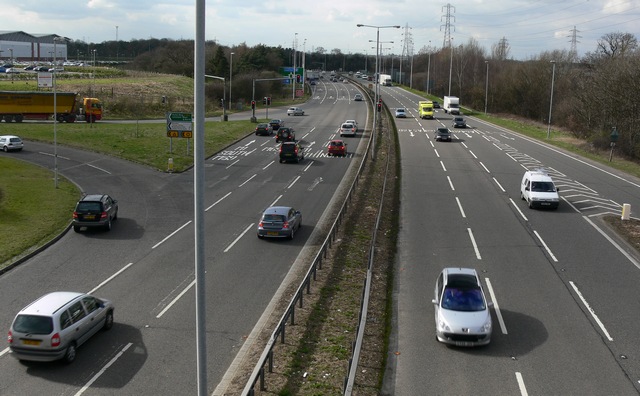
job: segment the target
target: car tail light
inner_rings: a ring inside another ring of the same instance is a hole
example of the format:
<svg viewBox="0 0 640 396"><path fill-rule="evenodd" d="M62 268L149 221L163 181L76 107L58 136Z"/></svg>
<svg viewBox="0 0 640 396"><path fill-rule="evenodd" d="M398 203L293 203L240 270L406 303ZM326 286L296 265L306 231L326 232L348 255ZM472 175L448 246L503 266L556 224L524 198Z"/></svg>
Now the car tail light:
<svg viewBox="0 0 640 396"><path fill-rule="evenodd" d="M11 330L10 332L9 330L7 339L9 344L12 344L13 342L13 336Z"/></svg>
<svg viewBox="0 0 640 396"><path fill-rule="evenodd" d="M287 221L286 220L283 224L283 229L288 229L289 227L289 222Z"/></svg>
<svg viewBox="0 0 640 396"><path fill-rule="evenodd" d="M298 153L298 149L297 145L294 149L296 155Z"/></svg>
<svg viewBox="0 0 640 396"><path fill-rule="evenodd" d="M103 211L100 216L102 220L103 219L104 219L108 217L108 216L107 212Z"/></svg>
<svg viewBox="0 0 640 396"><path fill-rule="evenodd" d="M259 228L263 228L263 223L261 220L258 225Z"/></svg>
<svg viewBox="0 0 640 396"><path fill-rule="evenodd" d="M78 218L78 214L75 210L73 213L73 218L76 219Z"/></svg>
<svg viewBox="0 0 640 396"><path fill-rule="evenodd" d="M61 341L59 333L55 333L51 338L51 345L52 347L56 347L60 345Z"/></svg>

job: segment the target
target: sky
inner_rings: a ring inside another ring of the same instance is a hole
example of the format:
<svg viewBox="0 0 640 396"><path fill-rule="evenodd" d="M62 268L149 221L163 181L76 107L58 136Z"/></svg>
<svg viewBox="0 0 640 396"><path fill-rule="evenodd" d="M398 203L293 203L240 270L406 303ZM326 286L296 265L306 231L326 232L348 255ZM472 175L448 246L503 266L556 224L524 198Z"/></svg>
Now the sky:
<svg viewBox="0 0 640 396"><path fill-rule="evenodd" d="M241 44L292 47L296 41L298 50L314 51L321 46L328 52L338 48L343 53L375 53L376 28L355 26L359 24L375 26L401 26L401 28L379 28L380 42L385 54L417 53L428 48L435 50L443 47L449 12L449 30L453 45L467 44L473 38L489 56L492 47L505 38L513 59L524 60L536 57L545 51L570 50L574 33L578 56L596 50L597 40L607 33L622 32L640 36L640 0L458 0L447 3L421 0L305 0L301 1L253 0L206 0L205 38L230 47ZM195 0L127 0L23 0L7 2L0 9L1 31L22 31L32 34L54 34L90 43L118 40L127 41L142 39L193 39L195 35ZM407 49L404 43L412 43L413 50Z"/></svg>

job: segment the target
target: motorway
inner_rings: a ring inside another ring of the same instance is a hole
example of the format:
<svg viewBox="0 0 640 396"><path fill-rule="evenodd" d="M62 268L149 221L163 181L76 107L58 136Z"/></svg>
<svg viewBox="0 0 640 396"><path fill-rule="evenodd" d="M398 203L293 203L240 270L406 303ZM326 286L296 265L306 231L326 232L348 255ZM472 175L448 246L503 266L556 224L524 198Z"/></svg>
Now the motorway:
<svg viewBox="0 0 640 396"><path fill-rule="evenodd" d="M611 169L471 117L467 117L468 128L453 130L450 115L438 110L435 121L417 119L417 96L395 87L383 87L381 93L388 107L407 107L408 119L396 119L401 147L402 174L401 217L394 298L394 330L383 394L406 395L517 395L637 395L640 390L640 358L637 340L640 333L640 264L634 252L609 234L601 219L606 213L620 216L622 203L630 203L633 211L640 207L640 181ZM450 347L436 341L433 305L435 280L442 268L451 266L477 268L489 300L494 302L492 342L488 346L474 349ZM519 184L525 170L542 167L548 171L560 189L561 203L556 211L532 210L520 199ZM453 142L435 142L432 135L438 126L447 126L453 131Z"/></svg>
<svg viewBox="0 0 640 396"><path fill-rule="evenodd" d="M68 232L57 242L39 254L0 276L3 303L0 309L0 320L6 331L18 310L45 293L58 290L85 291L112 300L116 306L114 327L109 331L99 333L79 349L76 361L72 365L33 363L21 363L11 357L7 348L0 349L0 395L54 395L85 394L172 395L196 393L196 364L194 283L193 173L176 174L161 173L129 162L88 152L58 146L59 172L88 193L107 193L118 199L120 211L111 231ZM205 166L205 195L207 374L210 393L217 386L244 346L265 323L292 274L303 271L325 224L331 221L331 205L344 177L360 159L359 147L363 147L368 134L346 139L349 154L344 158L326 157L326 146L343 120L355 118L361 126L367 125L367 103L351 101L358 88L353 84L321 83L316 86L312 99L302 106L306 116L286 117L286 109L269 109L270 117L284 119L287 125L295 128L297 137L305 148L305 160L300 163L279 164L275 138L250 135L207 160ZM259 240L256 236L257 221L263 210L275 204L293 206L303 213L303 226L293 240ZM26 141L23 152L6 154L53 169L53 146ZM264 110L258 110L257 117L262 119Z"/></svg>

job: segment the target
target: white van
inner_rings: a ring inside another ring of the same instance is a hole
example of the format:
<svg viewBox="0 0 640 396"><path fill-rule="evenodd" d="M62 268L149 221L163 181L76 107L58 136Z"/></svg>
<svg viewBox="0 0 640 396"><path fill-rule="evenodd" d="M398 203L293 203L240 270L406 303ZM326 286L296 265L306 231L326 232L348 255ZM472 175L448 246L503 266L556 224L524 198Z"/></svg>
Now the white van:
<svg viewBox="0 0 640 396"><path fill-rule="evenodd" d="M555 185L552 179L547 173L542 170L535 170L533 171L526 171L521 181L520 190L521 199L525 200L530 208L545 208L556 209L559 205L559 190Z"/></svg>

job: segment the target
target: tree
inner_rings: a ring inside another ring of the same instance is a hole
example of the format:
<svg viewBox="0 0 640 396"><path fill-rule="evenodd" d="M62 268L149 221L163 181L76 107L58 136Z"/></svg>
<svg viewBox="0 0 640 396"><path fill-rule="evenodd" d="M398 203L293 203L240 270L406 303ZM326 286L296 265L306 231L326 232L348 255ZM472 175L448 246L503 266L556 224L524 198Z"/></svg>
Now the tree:
<svg viewBox="0 0 640 396"><path fill-rule="evenodd" d="M632 33L626 33L617 32L613 33L606 33L597 43L596 55L599 57L612 58L623 57L629 55L638 48L638 40Z"/></svg>

